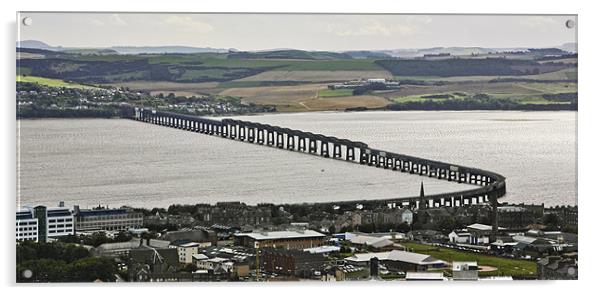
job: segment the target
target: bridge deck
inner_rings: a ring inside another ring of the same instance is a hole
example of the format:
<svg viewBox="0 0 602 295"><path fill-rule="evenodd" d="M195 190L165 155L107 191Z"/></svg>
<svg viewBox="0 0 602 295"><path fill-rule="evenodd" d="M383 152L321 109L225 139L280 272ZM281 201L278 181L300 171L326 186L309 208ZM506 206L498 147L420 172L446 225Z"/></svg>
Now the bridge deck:
<svg viewBox="0 0 602 295"><path fill-rule="evenodd" d="M427 202L423 206L431 207L454 206L487 202L497 208L497 199L506 194L505 178L497 173L481 169L437 161L371 148L365 143L346 139L260 123L230 119L219 120L155 110L148 108L136 108L125 104L122 108L122 117L162 125L194 131L227 138L251 142L331 158L338 158L345 161L432 177L445 180L477 185L477 188L463 191L413 197L376 200L358 200L336 203L405 203L411 205Z"/></svg>

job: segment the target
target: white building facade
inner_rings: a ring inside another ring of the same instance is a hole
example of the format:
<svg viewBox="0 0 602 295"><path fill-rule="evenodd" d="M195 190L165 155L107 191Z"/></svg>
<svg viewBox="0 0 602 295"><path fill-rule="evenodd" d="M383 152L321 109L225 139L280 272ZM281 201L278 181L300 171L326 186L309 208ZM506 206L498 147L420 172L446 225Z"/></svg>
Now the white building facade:
<svg viewBox="0 0 602 295"><path fill-rule="evenodd" d="M38 220L33 217L33 213L27 209L19 209L16 214L16 241L33 241L38 242Z"/></svg>
<svg viewBox="0 0 602 295"><path fill-rule="evenodd" d="M75 234L74 227L74 218L72 213L67 207L55 207L37 206L32 208L28 207L17 210L16 217L16 241L25 241L27 240L39 242L45 242L49 239Z"/></svg>

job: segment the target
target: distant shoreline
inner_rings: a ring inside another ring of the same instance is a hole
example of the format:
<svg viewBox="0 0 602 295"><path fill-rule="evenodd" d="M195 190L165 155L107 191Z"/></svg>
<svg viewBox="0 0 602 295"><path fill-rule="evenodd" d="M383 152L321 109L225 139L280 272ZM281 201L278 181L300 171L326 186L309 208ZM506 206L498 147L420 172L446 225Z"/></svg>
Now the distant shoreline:
<svg viewBox="0 0 602 295"><path fill-rule="evenodd" d="M276 114L293 114L316 113L355 113L378 112L459 112L534 112L578 112L578 109L540 109L542 110L534 109L477 109L455 110L444 109L436 110L415 109L401 110L392 110L384 108L377 109L357 110L342 110L320 111L292 112L276 112L262 113L242 114L238 114L214 116L198 116L201 117L222 118L227 117L250 116L275 115ZM119 116L113 116L109 117L103 116L83 116L79 117L75 116L67 116L63 117L59 116L39 117L21 117L17 116L16 120L29 120L52 119L119 119Z"/></svg>

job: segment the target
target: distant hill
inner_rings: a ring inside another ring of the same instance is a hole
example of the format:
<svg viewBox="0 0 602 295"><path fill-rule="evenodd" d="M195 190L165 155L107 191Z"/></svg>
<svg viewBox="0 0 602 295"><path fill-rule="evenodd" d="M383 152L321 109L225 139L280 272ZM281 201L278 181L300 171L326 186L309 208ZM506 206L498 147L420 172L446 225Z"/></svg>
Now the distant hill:
<svg viewBox="0 0 602 295"><path fill-rule="evenodd" d="M503 48L471 47L443 47L421 48L409 49L405 48L384 50L354 50L338 52L330 51L310 51L284 48L256 51L239 51L234 48L220 48L204 47L182 46L114 46L103 48L68 47L56 46L52 46L44 42L36 40L24 40L17 43L17 47L86 54L110 54L114 53L121 54L181 54L204 53L236 53L240 56L249 56L246 58L261 58L308 59L325 60L329 59L372 58L388 58L392 57L403 58L408 58L421 57L425 55L434 55L444 53L456 56L476 54L481 55L498 52L512 52L529 51L529 47ZM570 53L577 53L577 43L566 43L561 45L550 47L560 49ZM232 54L234 58L238 55Z"/></svg>
<svg viewBox="0 0 602 295"><path fill-rule="evenodd" d="M345 53L341 53L325 51L315 51L293 50L276 50L274 51L250 52L238 52L229 54L228 58L234 59L238 58L243 59L292 59L315 60L323 60L346 59L352 59L353 57Z"/></svg>
<svg viewBox="0 0 602 295"><path fill-rule="evenodd" d="M18 42L17 41L16 47L19 48L30 48L35 49L52 50L56 50L55 47L49 45L41 41L35 40L25 40Z"/></svg>
<svg viewBox="0 0 602 295"><path fill-rule="evenodd" d="M58 51L70 53L87 54L154 54L177 53L187 54L194 53L204 53L208 52L221 53L225 53L231 51L236 51L236 49L225 49L206 47L174 46L114 46L106 48L95 48L73 47L52 46L41 41L35 40L24 40L16 43L16 48L23 48L40 49L54 51Z"/></svg>
<svg viewBox="0 0 602 295"><path fill-rule="evenodd" d="M577 43L572 42L570 43L565 43L555 48L558 48L571 53L576 53L578 52L578 48Z"/></svg>
<svg viewBox="0 0 602 295"><path fill-rule="evenodd" d="M234 51L236 49L225 49L206 47L198 48L200 47L178 46L113 46L109 48L121 54L152 54L179 53L183 54L202 53L225 53L230 51Z"/></svg>
<svg viewBox="0 0 602 295"><path fill-rule="evenodd" d="M119 54L116 50L110 49L105 49L85 48L79 48L75 49L65 49L60 52L67 53L75 54L88 55L112 55Z"/></svg>
<svg viewBox="0 0 602 295"><path fill-rule="evenodd" d="M499 51L515 51L518 49L512 48L497 49L495 48L473 47L432 47L434 48L411 49L400 49L386 50L380 51L395 57L406 58L421 57L425 55L435 55L443 53L448 53L453 56L477 54L481 55Z"/></svg>
<svg viewBox="0 0 602 295"><path fill-rule="evenodd" d="M356 51L348 51L342 52L354 58L362 59L363 58L389 58L394 57L384 52L375 51L364 50L360 50Z"/></svg>
<svg viewBox="0 0 602 295"><path fill-rule="evenodd" d="M509 48L498 48L476 47L439 47L416 49L396 49L375 51L384 53L394 57L405 58L421 57L425 55L434 55L444 53L448 53L453 56L464 56L473 54L482 55L499 52L534 52L534 51L547 49L549 51L557 50L560 55L561 53L560 49L566 53L576 53L576 43L567 43L560 46L545 48L540 48L536 49L524 47Z"/></svg>

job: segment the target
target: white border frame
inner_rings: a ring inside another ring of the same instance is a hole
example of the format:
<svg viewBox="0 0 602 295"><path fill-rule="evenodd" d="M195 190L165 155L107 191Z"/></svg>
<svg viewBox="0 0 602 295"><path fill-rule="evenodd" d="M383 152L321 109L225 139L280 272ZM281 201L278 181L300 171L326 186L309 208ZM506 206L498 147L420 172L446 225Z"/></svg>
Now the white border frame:
<svg viewBox="0 0 602 295"><path fill-rule="evenodd" d="M91 2L59 0L48 1L28 0L24 2L3 1L1 12L4 32L2 42L4 65L0 75L4 95L2 107L2 131L3 137L2 154L2 182L4 206L3 221L6 221L1 252L4 257L0 277L7 292L91 293L100 294L110 291L141 292L148 294L171 292L201 292L300 293L320 291L359 294L370 292L419 292L423 293L440 292L451 293L478 292L498 294L522 294L527 292L572 293L596 288L596 278L600 271L596 264L600 253L595 249L600 245L598 229L590 225L596 225L596 209L601 206L596 176L599 172L600 155L599 114L602 110L599 84L601 64L599 29L602 25L595 1L540 1L508 0L495 2L462 0L446 1L436 1L430 0L397 2L381 0L362 1L358 0L330 1L318 0L290 1L262 0L249 1L239 0L229 0L202 2L179 0L161 1L157 0L137 1L108 0ZM580 106L578 116L579 144L578 149L579 159L578 173L581 230L581 265L579 281L559 281L553 282L531 281L460 283L374 283L368 282L327 284L323 283L295 284L280 283L258 284L204 284L198 283L102 285L112 289L94 288L83 284L63 285L59 284L16 286L14 282L15 249L12 237L16 179L15 142L16 134L14 90L15 65L16 11L99 11L174 12L188 11L195 12L292 12L315 13L438 13L479 14L483 13L500 14L579 14L579 82ZM336 286L334 290L316 290L326 286ZM179 289L162 289L167 286Z"/></svg>

